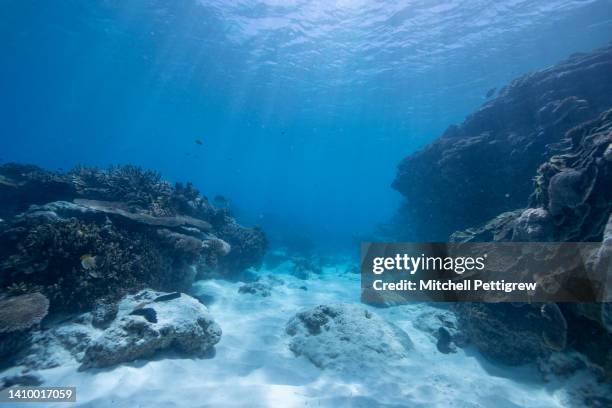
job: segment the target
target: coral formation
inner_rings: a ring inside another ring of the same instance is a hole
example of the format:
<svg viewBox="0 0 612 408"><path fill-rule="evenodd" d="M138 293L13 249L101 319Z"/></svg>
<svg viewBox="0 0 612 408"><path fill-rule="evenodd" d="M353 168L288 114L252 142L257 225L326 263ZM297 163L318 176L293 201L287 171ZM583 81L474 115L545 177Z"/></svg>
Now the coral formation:
<svg viewBox="0 0 612 408"><path fill-rule="evenodd" d="M39 293L28 294L10 297L0 300L0 334L16 331L25 330L39 323L48 314L49 301L45 296Z"/></svg>
<svg viewBox="0 0 612 408"><path fill-rule="evenodd" d="M564 138L565 132L580 124L593 119L612 106L612 82L609 78L612 71L612 45L591 53L576 55L550 68L518 78L459 125L450 127L441 137L421 150L410 155L400 163L393 187L406 197L406 202L396 220L406 240L423 241L444 241L455 231L481 224L501 213L525 207L533 190L532 180L538 167L548 158L560 152L563 147L557 144ZM561 180L559 176L555 181L561 187L581 180L569 178L566 173ZM574 196L556 197L562 200L579 200Z"/></svg>
<svg viewBox="0 0 612 408"><path fill-rule="evenodd" d="M588 121L568 131L559 147L561 151L539 167L535 180L535 191L531 196L528 208L502 214L482 226L454 233L451 238L457 241L577 242L602 241L600 248L588 261L588 268L604 268L608 275L612 256L610 220L612 216L612 163L609 153L612 142L612 110L607 110L594 120ZM605 370L608 376L612 376L612 356L608 351L612 338L609 303L590 304L522 305L518 308L512 305L500 304L485 305L468 303L457 307L462 328L474 344L487 355L508 363L516 364L547 357L552 350L564 349L566 345L584 354ZM556 281L563 278L555 276Z"/></svg>
<svg viewBox="0 0 612 408"><path fill-rule="evenodd" d="M450 127L441 138L403 160L393 186L408 199L397 220L406 233L402 237L416 240L446 241L469 242L505 241L526 242L603 242L600 249L588 259L587 268L609 268L612 251L607 231L612 211L612 102L612 45L588 54L575 55L548 69L518 78L459 125ZM465 303L456 306L460 330L487 356L511 364L546 359L556 350L572 349L581 352L612 377L612 356L608 351L612 341L609 303L591 304L485 304ZM563 279L552 274L548 278Z"/></svg>
<svg viewBox="0 0 612 408"><path fill-rule="evenodd" d="M107 170L79 166L66 174L54 173L32 166L5 164L0 167L0 196L8 199L0 202L0 212L4 218L0 230L0 291L16 294L41 292L50 299L52 311L80 312L98 308L100 303L111 304L123 296L146 287L164 291L186 290L194 280L197 266L204 265L209 269L220 269L226 276L260 264L266 248L266 240L262 230L242 227L229 215L228 209L216 209L189 183L172 186L156 173L133 166L113 167ZM102 315L99 324L106 324Z"/></svg>

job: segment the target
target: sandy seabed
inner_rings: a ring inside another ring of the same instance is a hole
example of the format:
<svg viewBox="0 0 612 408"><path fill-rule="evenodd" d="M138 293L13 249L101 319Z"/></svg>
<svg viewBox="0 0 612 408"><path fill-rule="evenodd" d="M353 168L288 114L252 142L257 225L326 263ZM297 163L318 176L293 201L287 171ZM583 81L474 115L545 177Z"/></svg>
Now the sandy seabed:
<svg viewBox="0 0 612 408"><path fill-rule="evenodd" d="M78 363L71 361L57 368L40 371L45 386L77 386L77 404L58 403L52 406L151 408L231 406L266 407L486 407L536 407L547 408L575 406L570 403L568 396L578 388L594 382L585 370L569 378L544 381L534 365L515 368L496 365L486 360L473 348L457 349L457 353L443 354L437 350L435 337L422 327L435 327L436 315L448 312L432 304L418 303L382 309L363 305L400 327L410 335L415 347L410 358L384 365L370 372L334 372L317 368L304 356L297 357L288 349L289 337L285 332L285 324L297 311L317 305L340 302L359 303L360 289L360 275L346 272L348 265L324 269L324 273L305 280L294 278L283 265L273 271L262 271L261 275L273 274L285 283L272 287L271 296L263 297L237 292L242 283L222 280L199 281L194 285L192 294L206 303L215 319L222 326L223 334L211 357L195 359L172 355L101 370L77 371ZM13 406L31 406L26 403Z"/></svg>

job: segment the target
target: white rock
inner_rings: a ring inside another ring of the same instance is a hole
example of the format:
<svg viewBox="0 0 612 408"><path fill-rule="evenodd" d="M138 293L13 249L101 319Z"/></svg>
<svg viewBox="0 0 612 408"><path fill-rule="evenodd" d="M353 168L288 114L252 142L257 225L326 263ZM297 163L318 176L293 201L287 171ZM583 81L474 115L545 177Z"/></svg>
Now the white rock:
<svg viewBox="0 0 612 408"><path fill-rule="evenodd" d="M211 348L221 339L221 329L210 315L206 307L195 299L185 294L170 294L148 290L144 290L134 295L127 296L119 303L117 316L107 329L103 330L100 335L92 339L85 350L82 361L81 369L108 366L150 356L158 351L171 348L190 354L199 354Z"/></svg>
<svg viewBox="0 0 612 408"><path fill-rule="evenodd" d="M351 372L357 374L363 370L371 370L392 362L397 362L408 357L413 345L408 335L396 326L358 305L346 304L318 305L320 306L299 313L289 321L286 327L286 333L291 336L289 347L297 355L303 355L320 368Z"/></svg>

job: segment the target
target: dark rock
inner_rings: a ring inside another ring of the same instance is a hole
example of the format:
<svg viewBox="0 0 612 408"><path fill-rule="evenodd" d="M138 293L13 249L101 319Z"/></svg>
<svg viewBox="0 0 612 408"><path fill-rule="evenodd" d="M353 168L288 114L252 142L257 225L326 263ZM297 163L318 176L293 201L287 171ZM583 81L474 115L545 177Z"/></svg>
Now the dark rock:
<svg viewBox="0 0 612 408"><path fill-rule="evenodd" d="M521 212L514 222L512 234L512 240L516 242L545 242L553 240L554 226L552 217L546 209L542 208L530 208Z"/></svg>
<svg viewBox="0 0 612 408"><path fill-rule="evenodd" d="M162 302L172 300L181 297L181 293L179 292L173 292L175 293L170 293L168 294L159 296L152 301L154 302Z"/></svg>
<svg viewBox="0 0 612 408"><path fill-rule="evenodd" d="M479 242L502 241L507 241L511 240L515 226L516 219L522 214L523 210L517 210L509 212L503 213L489 221L484 225L479 227L469 228L463 231L457 231L450 235L450 242Z"/></svg>
<svg viewBox="0 0 612 408"><path fill-rule="evenodd" d="M157 314L154 308L139 308L134 310L130 313L130 315L137 316L142 316L150 323L157 323Z"/></svg>
<svg viewBox="0 0 612 408"><path fill-rule="evenodd" d="M412 154L401 162L393 186L406 197L406 203L396 220L405 238L420 241L445 241L452 232L483 223L501 213L519 208L524 208L533 189L532 180L537 169L546 159L559 152L562 147L557 145L568 130L586 121L593 119L612 106L612 46L589 53L574 56L550 68L518 78L459 125L450 127L441 137L423 149ZM556 217L558 206L575 213L583 211L584 193L588 193L593 166L575 166L571 164L572 172L557 176L553 183L552 211ZM546 178L547 186L551 178Z"/></svg>
<svg viewBox="0 0 612 408"><path fill-rule="evenodd" d="M446 354L448 354L456 351L452 344L452 337L449 330L444 327L440 327L437 334L437 341L436 345L439 352Z"/></svg>
<svg viewBox="0 0 612 408"><path fill-rule="evenodd" d="M265 297L269 297L271 294L271 286L265 284L261 282L253 282L247 283L242 285L238 290L239 293L246 294L252 294L258 296Z"/></svg>
<svg viewBox="0 0 612 408"><path fill-rule="evenodd" d="M456 309L460 328L474 345L486 356L510 365L517 365L535 361L538 357L546 357L554 350L560 350L564 348L567 334L567 325L562 314L555 304L541 305L499 303L490 304L485 303L458 303Z"/></svg>
<svg viewBox="0 0 612 408"><path fill-rule="evenodd" d="M577 371L587 368L587 360L580 354L575 352L571 353L566 353L557 352L551 354L549 358L538 360L538 368L547 380L552 376L561 377L567 377L573 374Z"/></svg>
<svg viewBox="0 0 612 408"><path fill-rule="evenodd" d="M32 387L38 386L43 383L42 379L38 376L34 374L23 374L7 377L2 379L2 385L0 386L0 390L8 388L15 386Z"/></svg>
<svg viewBox="0 0 612 408"><path fill-rule="evenodd" d="M567 342L572 348L587 357L590 362L600 367L607 381L612 381L612 353L610 347L612 343L612 333L598 321L586 316L583 312L591 305L594 310L601 309L601 304L561 304L560 306L568 325Z"/></svg>

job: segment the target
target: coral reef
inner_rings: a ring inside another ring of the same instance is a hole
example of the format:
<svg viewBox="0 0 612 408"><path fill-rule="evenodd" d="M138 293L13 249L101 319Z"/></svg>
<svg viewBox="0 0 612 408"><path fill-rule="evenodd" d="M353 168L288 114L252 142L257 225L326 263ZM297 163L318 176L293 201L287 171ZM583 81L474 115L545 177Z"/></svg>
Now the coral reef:
<svg viewBox="0 0 612 408"><path fill-rule="evenodd" d="M267 245L267 241L265 235L261 229L257 228L246 228L238 224L233 219L229 219L218 231L217 236L228 244L233 256L227 256L219 258L219 264L218 268L224 273L231 273L232 270L242 270L252 266L258 268L262 265ZM220 251L223 252L228 247L221 245Z"/></svg>
<svg viewBox="0 0 612 408"><path fill-rule="evenodd" d="M393 324L386 321L377 315L358 305L346 304L334 304L330 305L320 305L308 310L300 312L287 323L286 332L291 338L289 347L297 355L303 355L318 367L357 374L365 370L377 369L386 364L408 357L413 347L412 341L407 334Z"/></svg>
<svg viewBox="0 0 612 408"><path fill-rule="evenodd" d="M602 241L601 247L588 259L588 268L601 268L609 274L612 255L612 159L610 151L612 144L612 109L602 113L597 119L586 122L568 131L559 146L560 151L539 167L535 180L535 190L529 201L529 208L504 213L482 226L454 233L451 238L457 241L577 242ZM548 357L553 350L561 350L569 347L584 354L594 363L603 369L607 376L612 378L612 356L609 352L609 346L612 342L611 311L610 303L525 305L497 304L488 305L467 303L458 306L457 310L462 329L474 344L487 355L513 365ZM610 300L609 285L602 290L608 290L606 298ZM557 281L563 277L554 276Z"/></svg>
<svg viewBox="0 0 612 408"><path fill-rule="evenodd" d="M612 45L588 54L576 55L550 68L518 78L459 125L450 127L441 137L421 150L410 155L400 163L393 187L406 197L406 202L396 219L400 232L406 240L425 241L445 241L452 232L481 224L501 213L525 207L533 190L532 180L538 167L548 158L562 151L563 147L558 145L567 130L593 119L612 106ZM580 206L581 197L575 195L559 196L556 189L582 182L584 177L590 178L591 172L582 175L566 173L553 181L553 212L555 200L562 200L558 203ZM578 138L583 130L573 136ZM582 189L590 186L576 185ZM544 172L545 183L549 180Z"/></svg>
<svg viewBox="0 0 612 408"><path fill-rule="evenodd" d="M227 210L215 208L190 184L171 186L156 173L131 166L113 167L107 170L84 167L78 167L66 174L46 171L34 166L7 164L0 166L0 196L8 198L0 203L0 212L4 219L0 227L0 292L16 294L39 292L49 297L52 312L81 312L98 308L100 303L111 304L127 294L146 288L168 291L186 290L194 280L198 268L203 264L208 269L219 269L227 276L260 265L266 248L266 240L262 230L239 226Z"/></svg>

